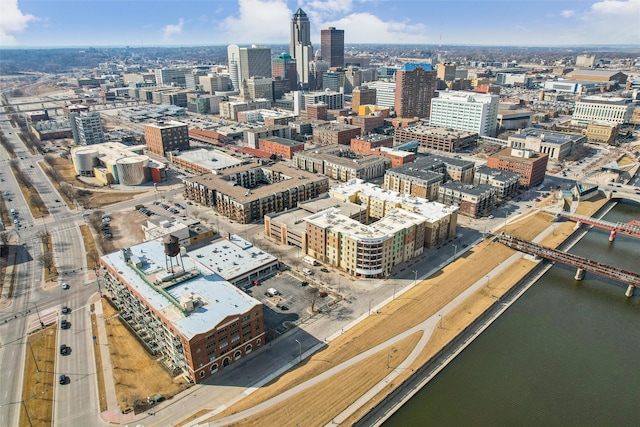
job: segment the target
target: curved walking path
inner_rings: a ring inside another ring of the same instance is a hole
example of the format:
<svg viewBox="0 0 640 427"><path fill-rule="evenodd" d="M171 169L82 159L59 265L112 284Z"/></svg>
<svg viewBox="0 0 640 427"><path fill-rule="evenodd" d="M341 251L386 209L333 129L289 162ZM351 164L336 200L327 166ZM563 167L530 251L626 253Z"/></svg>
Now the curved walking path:
<svg viewBox="0 0 640 427"><path fill-rule="evenodd" d="M343 411L332 419L326 426L341 424L350 416L369 401L392 381L412 365L421 354L438 325L441 316L446 316L470 296L486 285L486 275L461 293L432 316L415 326L336 366L319 375L296 386L253 407L221 419L209 422L209 426L221 426L240 421L268 409L305 390L349 368L370 356L375 354L417 332L422 332L422 336L409 355L386 376ZM488 273L489 280L497 275L524 255L519 252L514 254ZM202 416L187 425L194 426L223 411L226 407L217 409L207 414ZM554 230L550 226L546 231L540 234L538 240ZM402 294L413 287L409 286L403 289L398 295ZM430 272L426 277L431 276L434 272Z"/></svg>

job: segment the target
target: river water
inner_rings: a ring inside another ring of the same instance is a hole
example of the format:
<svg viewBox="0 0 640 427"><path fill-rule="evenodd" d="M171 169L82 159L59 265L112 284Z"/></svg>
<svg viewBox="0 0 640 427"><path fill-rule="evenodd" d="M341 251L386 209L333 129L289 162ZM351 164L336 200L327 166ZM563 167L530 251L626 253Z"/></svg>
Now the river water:
<svg viewBox="0 0 640 427"><path fill-rule="evenodd" d="M557 264L551 269L449 365L386 422L384 427L427 426L639 426L640 420L640 291L636 289L634 298L624 298L626 286L588 273L580 283L573 280L575 269ZM640 273L640 240L619 234L613 244L608 242L608 230L592 229L570 252ZM625 222L640 218L640 205L619 203L604 219L614 222Z"/></svg>

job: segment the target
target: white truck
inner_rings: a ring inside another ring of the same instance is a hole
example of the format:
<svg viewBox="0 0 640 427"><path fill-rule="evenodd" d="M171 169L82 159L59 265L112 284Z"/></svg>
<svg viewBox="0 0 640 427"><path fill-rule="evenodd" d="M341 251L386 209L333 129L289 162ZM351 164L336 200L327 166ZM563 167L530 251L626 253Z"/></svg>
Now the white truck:
<svg viewBox="0 0 640 427"><path fill-rule="evenodd" d="M313 266L315 266L319 265L318 261L313 258L314 257L309 256L305 256L304 258L303 256L303 262L304 262Z"/></svg>

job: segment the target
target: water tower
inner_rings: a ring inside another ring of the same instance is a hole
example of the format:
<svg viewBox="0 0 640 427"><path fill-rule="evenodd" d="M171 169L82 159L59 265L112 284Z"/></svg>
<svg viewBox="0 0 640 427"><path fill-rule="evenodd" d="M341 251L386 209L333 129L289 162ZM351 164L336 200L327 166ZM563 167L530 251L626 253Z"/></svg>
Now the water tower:
<svg viewBox="0 0 640 427"><path fill-rule="evenodd" d="M163 239L163 243L164 247L165 257L166 270L169 271L174 272L174 265L180 265L184 272L184 266L182 260L180 247L179 242L179 238L173 235L168 234Z"/></svg>

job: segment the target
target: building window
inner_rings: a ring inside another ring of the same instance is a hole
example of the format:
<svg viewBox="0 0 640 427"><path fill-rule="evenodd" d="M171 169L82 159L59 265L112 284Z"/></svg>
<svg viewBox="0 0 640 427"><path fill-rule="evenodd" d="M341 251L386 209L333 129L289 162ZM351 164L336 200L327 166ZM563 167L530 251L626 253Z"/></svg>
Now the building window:
<svg viewBox="0 0 640 427"><path fill-rule="evenodd" d="M236 360L240 359L242 355L241 351L236 351L234 354L234 359Z"/></svg>
<svg viewBox="0 0 640 427"><path fill-rule="evenodd" d="M218 370L218 364L213 364L210 369L212 373L217 372Z"/></svg>
<svg viewBox="0 0 640 427"><path fill-rule="evenodd" d="M245 347L245 353L247 354L251 352L252 350L252 345L250 344Z"/></svg>
<svg viewBox="0 0 640 427"><path fill-rule="evenodd" d="M222 364L224 368L230 364L230 359L229 357L225 357Z"/></svg>
<svg viewBox="0 0 640 427"><path fill-rule="evenodd" d="M204 371L200 371L200 375L199 373L200 378L204 378L205 374L205 373Z"/></svg>

